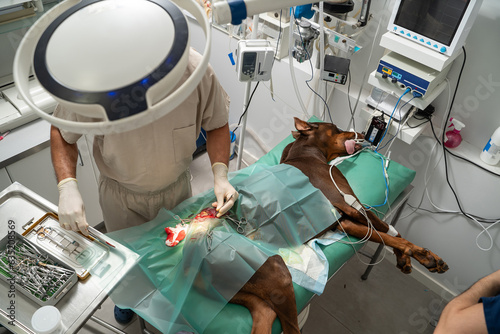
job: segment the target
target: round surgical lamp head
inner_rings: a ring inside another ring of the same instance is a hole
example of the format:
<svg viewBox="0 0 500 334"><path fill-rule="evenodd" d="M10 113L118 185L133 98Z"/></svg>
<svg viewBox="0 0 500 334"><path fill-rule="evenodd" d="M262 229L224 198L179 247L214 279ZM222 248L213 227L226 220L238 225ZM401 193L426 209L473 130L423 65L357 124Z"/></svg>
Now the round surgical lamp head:
<svg viewBox="0 0 500 334"><path fill-rule="evenodd" d="M211 38L209 22L203 9L193 0L65 0L41 17L30 29L21 42L15 57L13 75L21 96L37 114L59 128L81 134L109 134L132 130L155 121L174 109L188 97L201 80L208 66ZM83 116L84 122L64 120L47 114L35 105L29 91L29 77L31 72L46 91L60 104L68 110ZM186 81L178 82L186 71L189 55L189 26L182 9L187 10L197 19L205 33L206 42L202 60Z"/></svg>

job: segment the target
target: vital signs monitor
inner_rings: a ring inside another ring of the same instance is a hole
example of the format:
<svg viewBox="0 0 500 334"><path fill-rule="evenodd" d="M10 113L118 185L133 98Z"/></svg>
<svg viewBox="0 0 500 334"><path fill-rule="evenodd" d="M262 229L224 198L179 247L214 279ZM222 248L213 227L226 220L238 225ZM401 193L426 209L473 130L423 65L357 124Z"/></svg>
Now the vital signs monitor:
<svg viewBox="0 0 500 334"><path fill-rule="evenodd" d="M388 30L392 32L443 54L450 56L462 47L473 24L483 0L396 0L395 4L388 27Z"/></svg>

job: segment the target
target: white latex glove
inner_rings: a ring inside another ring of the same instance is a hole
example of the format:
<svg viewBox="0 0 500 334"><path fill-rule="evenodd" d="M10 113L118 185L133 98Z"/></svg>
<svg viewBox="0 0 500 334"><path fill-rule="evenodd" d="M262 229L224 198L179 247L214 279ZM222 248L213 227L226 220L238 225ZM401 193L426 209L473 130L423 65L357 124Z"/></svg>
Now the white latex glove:
<svg viewBox="0 0 500 334"><path fill-rule="evenodd" d="M81 195L78 188L77 180L74 178L67 178L58 183L59 197L59 206L58 210L59 222L62 228L69 230L78 231L82 232L84 235L88 236L89 234L87 229L88 225L85 214L84 205Z"/></svg>
<svg viewBox="0 0 500 334"><path fill-rule="evenodd" d="M227 177L228 167L224 163L218 162L212 165L212 169L214 177L214 191L217 201L212 204L218 212L217 217L219 217L226 213L234 204L237 199L239 194L229 182Z"/></svg>

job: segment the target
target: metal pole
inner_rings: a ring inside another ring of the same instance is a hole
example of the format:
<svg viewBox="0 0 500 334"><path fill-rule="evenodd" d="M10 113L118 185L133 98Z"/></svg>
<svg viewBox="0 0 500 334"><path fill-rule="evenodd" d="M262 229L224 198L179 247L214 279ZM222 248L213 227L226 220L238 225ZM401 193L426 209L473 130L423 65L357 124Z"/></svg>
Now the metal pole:
<svg viewBox="0 0 500 334"><path fill-rule="evenodd" d="M120 334L127 334L127 333L108 323L95 316L92 316L89 318L103 327L115 333Z"/></svg>
<svg viewBox="0 0 500 334"><path fill-rule="evenodd" d="M246 127L247 119L248 112L244 114L242 118L241 133L240 138L238 143L237 158L237 163L236 168L238 171L241 167L241 162L243 154L244 144L246 133ZM244 97L243 112L246 110L249 102L250 96L251 86L252 82L250 81L246 83L246 88ZM253 16L253 28L251 38L256 40L258 31L259 19L259 14Z"/></svg>
<svg viewBox="0 0 500 334"><path fill-rule="evenodd" d="M243 154L243 149L244 145L246 128L247 118L248 113L247 113L243 116L242 121L241 128L241 132L240 138L238 143L237 158L237 162L236 169L239 170L241 166L241 162ZM251 81L250 81L246 83L246 88L244 96L244 100L243 111L244 112L248 104L250 95L251 87Z"/></svg>
<svg viewBox="0 0 500 334"><path fill-rule="evenodd" d="M149 331L146 327L146 325L144 319L141 317L139 317L139 321L141 329L141 332L144 334L153 334L153 332Z"/></svg>

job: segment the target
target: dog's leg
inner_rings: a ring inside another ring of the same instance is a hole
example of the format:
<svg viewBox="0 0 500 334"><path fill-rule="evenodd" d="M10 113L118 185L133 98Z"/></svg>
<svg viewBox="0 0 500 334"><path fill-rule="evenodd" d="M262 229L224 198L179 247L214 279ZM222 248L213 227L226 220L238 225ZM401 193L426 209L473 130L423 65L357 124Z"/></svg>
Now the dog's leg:
<svg viewBox="0 0 500 334"><path fill-rule="evenodd" d="M407 273L411 272L411 264L410 255L401 250L397 248L393 248L394 253L396 257L397 267L403 272ZM372 224L375 229L380 232L387 233L389 230L389 225L377 216L371 211L367 210L366 213L368 218ZM368 226L367 218L358 211L351 207L344 205L343 209L344 213L353 218L353 220L361 224ZM401 238L401 235L399 233L395 236Z"/></svg>
<svg viewBox="0 0 500 334"><path fill-rule="evenodd" d="M428 250L417 246L404 239L409 245L409 249L404 249L393 247L393 250L396 257L397 266L402 272L406 272L408 269L407 265L410 263L410 257L413 257L431 272L435 272L442 273L449 269L448 267L442 259L435 254ZM366 211L368 217L376 230L387 234L390 226L371 211ZM395 237L402 238L398 232ZM364 219L360 221L364 224L365 220ZM411 272L411 265L410 270Z"/></svg>
<svg viewBox="0 0 500 334"><path fill-rule="evenodd" d="M369 218L376 230L382 232L387 233L389 230L389 224L379 218L376 214L371 211L366 211ZM410 262L410 256L404 252L396 248L393 248L394 254L396 258L397 267L404 272L405 265ZM401 234L398 232L396 236L397 237L401 238Z"/></svg>
<svg viewBox="0 0 500 334"><path fill-rule="evenodd" d="M242 302L248 303L243 305L250 309L253 317L255 316L259 318L253 318L255 324L268 324L273 314L271 325L277 315L280 320L284 334L300 334L300 330L298 324L295 296L291 276L287 267L283 260L278 254L269 258L256 272L251 278L233 298L231 302L242 304ZM245 295L246 294L252 295L261 300L258 301ZM265 333L267 332L257 331L255 333ZM265 328L264 325L258 328ZM265 303L266 307L261 303ZM251 306L254 310L252 312Z"/></svg>
<svg viewBox="0 0 500 334"><path fill-rule="evenodd" d="M273 323L277 316L272 307L260 298L251 293L239 291L230 301L232 303L239 304L246 307L250 312L253 321L251 334L270 334L272 331L272 327Z"/></svg>
<svg viewBox="0 0 500 334"><path fill-rule="evenodd" d="M377 231L378 231L386 233L389 231L389 224L384 221L381 219L374 213L372 211L366 210L367 215L370 220ZM402 237L399 233L395 236L398 237Z"/></svg>
<svg viewBox="0 0 500 334"><path fill-rule="evenodd" d="M344 203L340 206L336 206L337 209L342 212L347 216L351 218L352 220L364 225L368 227L368 218L371 224L377 231L382 232L387 234L389 231L389 224L380 219L376 214L369 210L365 210L366 216L359 211L352 207ZM401 234L397 233L396 237L401 237Z"/></svg>
<svg viewBox="0 0 500 334"><path fill-rule="evenodd" d="M378 243L382 243L393 248L396 252L400 252L403 256L398 257L397 266L403 273L410 273L412 269L410 257L414 258L431 272L443 273L448 270L447 264L439 257L431 251L415 245L403 238L399 237L393 237L383 232L370 231L370 228L364 225L349 219L350 218L343 218L340 223L341 227L340 230L344 231L348 234L359 238L363 238L368 235L370 235L369 240Z"/></svg>

